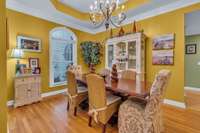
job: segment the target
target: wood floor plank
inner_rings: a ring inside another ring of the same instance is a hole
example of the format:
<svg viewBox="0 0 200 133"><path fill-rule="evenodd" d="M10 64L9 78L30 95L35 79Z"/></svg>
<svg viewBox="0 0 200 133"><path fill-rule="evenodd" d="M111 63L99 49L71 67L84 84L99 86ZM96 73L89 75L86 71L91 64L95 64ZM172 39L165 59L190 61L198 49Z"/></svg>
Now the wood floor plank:
<svg viewBox="0 0 200 133"><path fill-rule="evenodd" d="M62 95L58 95L52 97L46 98L42 101L38 103L14 109L13 108L9 109L8 118L8 124L10 133L101 133L101 126L93 122L93 127L88 127L88 121L87 112L80 109L79 108L77 117L73 116L73 112L68 112L66 108L67 108L67 100L66 96ZM196 110L188 109L185 110L165 105L164 104L162 108L163 110L165 130L165 133L200 133L200 112ZM118 133L117 126L112 127L109 125L107 129L107 133Z"/></svg>

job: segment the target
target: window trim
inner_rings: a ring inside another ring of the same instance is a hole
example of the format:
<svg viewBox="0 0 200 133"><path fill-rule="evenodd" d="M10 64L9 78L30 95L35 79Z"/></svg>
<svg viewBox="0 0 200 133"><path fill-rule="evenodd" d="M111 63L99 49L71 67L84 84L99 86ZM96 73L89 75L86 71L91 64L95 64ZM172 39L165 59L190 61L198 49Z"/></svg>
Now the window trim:
<svg viewBox="0 0 200 133"><path fill-rule="evenodd" d="M77 36L73 33L75 32L73 32L69 29L65 27L57 27L53 29L49 32L49 45L50 43L49 48L49 86L51 87L55 87L60 86L67 85L67 82L65 82L61 84L55 84L53 81L53 72L52 57L52 52L51 54L52 50L51 52L52 44L52 36L53 32L57 31L58 30L65 30L65 31L70 33L72 34L74 39L76 40L74 40L73 53L73 61L74 63L72 64L77 65L77 41L78 43Z"/></svg>

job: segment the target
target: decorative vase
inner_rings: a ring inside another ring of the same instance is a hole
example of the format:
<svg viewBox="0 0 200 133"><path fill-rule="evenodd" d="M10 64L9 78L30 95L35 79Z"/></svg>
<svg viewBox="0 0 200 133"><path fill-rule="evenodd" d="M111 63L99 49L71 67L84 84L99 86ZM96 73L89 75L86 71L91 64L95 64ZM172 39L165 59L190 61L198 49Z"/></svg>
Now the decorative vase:
<svg viewBox="0 0 200 133"><path fill-rule="evenodd" d="M136 33L137 32L136 21L134 21L133 26L133 33Z"/></svg>
<svg viewBox="0 0 200 133"><path fill-rule="evenodd" d="M119 32L119 36L123 36L125 33L124 29L122 28L124 27L121 27Z"/></svg>

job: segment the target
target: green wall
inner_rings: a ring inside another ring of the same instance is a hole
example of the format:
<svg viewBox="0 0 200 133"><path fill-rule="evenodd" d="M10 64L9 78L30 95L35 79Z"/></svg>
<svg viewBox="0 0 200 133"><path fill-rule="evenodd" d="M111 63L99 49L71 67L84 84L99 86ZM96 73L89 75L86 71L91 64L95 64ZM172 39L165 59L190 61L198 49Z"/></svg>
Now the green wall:
<svg viewBox="0 0 200 133"><path fill-rule="evenodd" d="M197 53L195 54L185 54L185 86L193 87L198 88L200 88L200 65L198 65L198 62L200 62L200 35L193 35L191 36L186 36L185 39L185 44L193 44L193 43L197 44Z"/></svg>

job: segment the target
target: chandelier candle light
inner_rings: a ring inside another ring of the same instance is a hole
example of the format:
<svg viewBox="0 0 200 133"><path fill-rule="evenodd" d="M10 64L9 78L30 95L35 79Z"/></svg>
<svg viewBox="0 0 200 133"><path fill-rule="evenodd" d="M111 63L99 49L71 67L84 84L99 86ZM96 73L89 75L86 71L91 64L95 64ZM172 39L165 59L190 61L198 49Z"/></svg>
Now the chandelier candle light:
<svg viewBox="0 0 200 133"><path fill-rule="evenodd" d="M110 28L110 24L118 28L126 18L126 14L124 12L125 6L123 5L120 6L120 0L97 0L91 5L90 6L90 19L95 26L98 27L103 26L101 25L105 24L106 30Z"/></svg>

